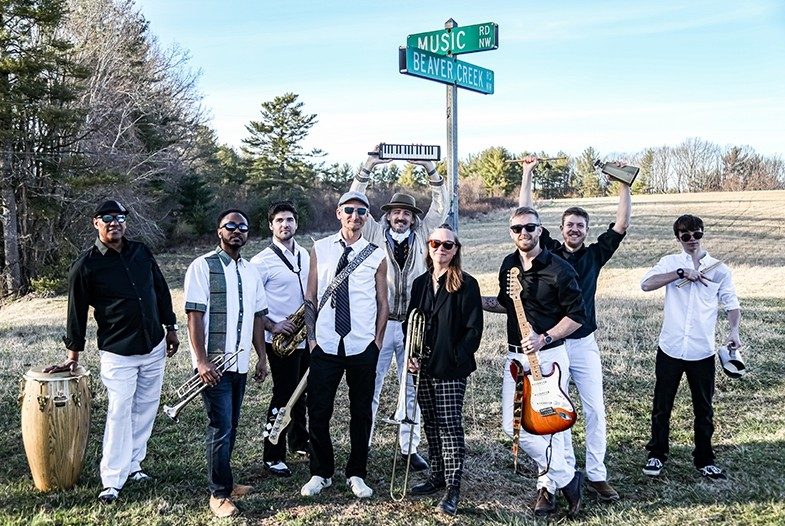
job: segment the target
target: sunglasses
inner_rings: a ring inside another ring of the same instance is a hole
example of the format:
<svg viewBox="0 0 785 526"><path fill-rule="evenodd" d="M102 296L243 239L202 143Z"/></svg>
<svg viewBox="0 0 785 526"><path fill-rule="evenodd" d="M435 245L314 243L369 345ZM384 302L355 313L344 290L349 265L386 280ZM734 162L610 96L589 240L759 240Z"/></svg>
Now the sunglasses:
<svg viewBox="0 0 785 526"><path fill-rule="evenodd" d="M228 232L233 232L238 229L242 234L248 232L249 228L248 224L244 223L238 224L232 221L230 221L221 226L221 228L225 228Z"/></svg>
<svg viewBox="0 0 785 526"><path fill-rule="evenodd" d="M355 211L360 216L365 216L368 210L368 209L364 207L363 207L344 206L343 210L346 215L352 215Z"/></svg>
<svg viewBox="0 0 785 526"><path fill-rule="evenodd" d="M126 214L115 214L117 215L108 214L99 216L101 220L104 224L109 224L116 220L120 225L126 221Z"/></svg>
<svg viewBox="0 0 785 526"><path fill-rule="evenodd" d="M681 241L684 242L689 242L691 238L694 238L695 240L699 240L703 237L704 233L702 231L698 231L691 234L692 233L683 233L678 236Z"/></svg>
<svg viewBox="0 0 785 526"><path fill-rule="evenodd" d="M442 246L448 251L451 250L456 246L460 246L455 242L451 241L429 240L428 243L431 248L435 250Z"/></svg>
<svg viewBox="0 0 785 526"><path fill-rule="evenodd" d="M511 231L516 234L520 234L524 229L529 233L534 232L539 225L535 223L530 223L526 224L521 224L511 225L510 228Z"/></svg>

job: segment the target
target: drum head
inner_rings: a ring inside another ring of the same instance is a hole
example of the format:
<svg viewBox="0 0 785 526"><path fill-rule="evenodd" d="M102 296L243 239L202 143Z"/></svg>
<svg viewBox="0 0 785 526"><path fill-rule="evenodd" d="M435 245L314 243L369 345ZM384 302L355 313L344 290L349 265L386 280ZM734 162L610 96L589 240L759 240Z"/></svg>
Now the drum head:
<svg viewBox="0 0 785 526"><path fill-rule="evenodd" d="M24 378L40 381L49 381L73 378L78 378L89 374L89 371L83 366L79 365L73 374L69 371L53 373L44 373L43 370L47 367L36 367L29 370L24 374Z"/></svg>

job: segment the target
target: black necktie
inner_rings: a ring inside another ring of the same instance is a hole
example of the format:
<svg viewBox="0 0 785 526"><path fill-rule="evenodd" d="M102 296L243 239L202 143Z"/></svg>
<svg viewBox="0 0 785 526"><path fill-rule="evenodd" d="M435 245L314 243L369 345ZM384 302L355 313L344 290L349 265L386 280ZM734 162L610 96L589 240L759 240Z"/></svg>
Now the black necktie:
<svg viewBox="0 0 785 526"><path fill-rule="evenodd" d="M335 289L335 330L337 334L343 338L351 331L351 320L349 298L349 280L348 277ZM348 265L348 255L353 249L342 241L341 244L345 249L337 265L336 276Z"/></svg>

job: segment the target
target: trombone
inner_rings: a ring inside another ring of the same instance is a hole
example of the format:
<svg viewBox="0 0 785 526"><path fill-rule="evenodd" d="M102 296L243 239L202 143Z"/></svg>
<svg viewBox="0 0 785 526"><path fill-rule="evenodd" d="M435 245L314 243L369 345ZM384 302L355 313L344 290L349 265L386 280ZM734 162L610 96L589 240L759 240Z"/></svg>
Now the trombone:
<svg viewBox="0 0 785 526"><path fill-rule="evenodd" d="M414 427L416 415L409 415L406 395L408 384L408 362L413 358L422 361L425 345L425 315L420 309L413 309L408 317L405 350L403 375L400 381L398 399L395 413L386 422L396 425L410 425L410 434ZM399 502L403 500L406 494L411 461L412 440L410 440L407 452L407 459L403 481L401 487L396 487L396 474L398 454L398 449L400 445L400 433L396 433L396 439L390 486L390 495L392 499ZM417 411L416 401L418 395L421 375L419 369L416 373L412 373L415 387L415 414Z"/></svg>
<svg viewBox="0 0 785 526"><path fill-rule="evenodd" d="M163 412L176 422L179 421L178 416L179 412L191 401L203 391L210 386L202 381L198 374L195 374L184 383L177 389L178 402L174 406L164 405ZM222 374L236 363L243 349L239 349L227 355L221 354L210 361L215 365L216 371Z"/></svg>

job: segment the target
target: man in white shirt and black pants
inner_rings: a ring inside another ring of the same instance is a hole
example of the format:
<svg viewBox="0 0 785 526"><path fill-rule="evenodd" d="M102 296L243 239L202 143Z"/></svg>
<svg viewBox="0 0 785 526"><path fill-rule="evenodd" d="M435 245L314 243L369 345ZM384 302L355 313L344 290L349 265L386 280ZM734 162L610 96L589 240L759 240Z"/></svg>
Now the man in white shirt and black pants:
<svg viewBox="0 0 785 526"><path fill-rule="evenodd" d="M656 376L652 414L651 438L646 447L649 452L643 474L658 477L669 452L670 418L674 400L682 375L686 375L691 394L694 413L694 464L703 477L710 479L726 479L724 472L715 465L715 455L710 442L714 431L712 401L715 383L715 331L718 303L723 304L730 326L726 344L741 347L739 335L740 307L729 269L701 248L704 226L700 218L690 215L682 215L674 222L673 231L683 250L681 253L663 257L641 280L641 289L648 291L666 287L663 325L660 333L655 372Z"/></svg>
<svg viewBox="0 0 785 526"><path fill-rule="evenodd" d="M272 342L275 335L282 334L289 336L298 329L286 318L297 310L304 301L304 289L307 284L310 258L308 252L293 239L297 229L298 212L292 202L282 201L271 205L268 211L268 223L273 236L271 244L251 259L251 263L258 269L267 297L269 310L265 320L266 352L273 380L273 389L267 416L270 421L273 408L281 408L285 406L308 367L310 355L304 339L290 355L280 356L273 349ZM263 456L265 469L275 476L286 477L292 474L286 463L287 439L290 450L304 455L308 450L308 431L306 425L306 396L304 392L293 407L291 423L275 445L265 438Z"/></svg>
<svg viewBox="0 0 785 526"><path fill-rule="evenodd" d="M308 381L308 412L311 450L310 464L311 478L301 489L302 496L314 496L331 485L335 469L334 451L330 433L330 422L334 409L335 396L344 371L349 390L350 428L350 453L345 470L347 483L358 498L369 498L373 492L365 483L372 419L372 408L377 362L388 318L387 267L385 252L363 238L362 229L369 212L368 198L360 192L346 192L339 200L336 216L341 221L341 231L318 241L312 249L306 298L306 321L308 345L311 350L311 365ZM343 281L335 279L350 271Z"/></svg>

